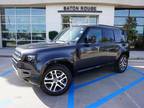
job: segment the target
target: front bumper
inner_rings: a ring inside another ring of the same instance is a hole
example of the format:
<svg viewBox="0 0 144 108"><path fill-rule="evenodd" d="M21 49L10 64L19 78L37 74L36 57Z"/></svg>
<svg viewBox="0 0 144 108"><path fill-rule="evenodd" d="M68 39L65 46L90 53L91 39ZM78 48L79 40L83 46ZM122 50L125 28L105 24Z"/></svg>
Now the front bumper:
<svg viewBox="0 0 144 108"><path fill-rule="evenodd" d="M40 85L40 74L39 73L31 63L25 62L19 61L21 60L17 61L13 56L12 58L12 62L13 64L12 65L15 70L17 75L19 78L24 80L25 81L35 85Z"/></svg>

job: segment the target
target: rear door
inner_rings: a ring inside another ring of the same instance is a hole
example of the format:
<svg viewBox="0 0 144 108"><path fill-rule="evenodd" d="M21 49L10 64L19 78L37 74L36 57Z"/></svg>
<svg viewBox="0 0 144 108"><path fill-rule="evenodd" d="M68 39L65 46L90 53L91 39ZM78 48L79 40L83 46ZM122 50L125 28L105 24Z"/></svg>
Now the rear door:
<svg viewBox="0 0 144 108"><path fill-rule="evenodd" d="M102 57L103 55L102 59L103 63L107 63L112 62L115 60L117 53L117 49L118 51L117 47L118 48L116 44L115 45L115 41L114 32L112 28L103 28L102 31L102 38L100 46L100 52L103 52L102 55L103 53Z"/></svg>

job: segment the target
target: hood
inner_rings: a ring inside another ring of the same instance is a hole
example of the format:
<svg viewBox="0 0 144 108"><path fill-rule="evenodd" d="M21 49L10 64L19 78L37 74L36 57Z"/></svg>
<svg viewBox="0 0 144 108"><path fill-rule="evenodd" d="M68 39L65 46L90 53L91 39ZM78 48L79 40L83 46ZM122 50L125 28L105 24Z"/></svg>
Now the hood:
<svg viewBox="0 0 144 108"><path fill-rule="evenodd" d="M19 48L24 49L41 49L50 48L61 47L67 45L67 43L56 43L52 42L46 43L47 42L43 42L41 43L36 43L24 45L19 46Z"/></svg>
<svg viewBox="0 0 144 108"><path fill-rule="evenodd" d="M31 44L23 45L17 47L16 50L22 53L29 53L40 52L40 51L52 49L57 48L69 46L72 44L70 43L62 43L64 42L60 43L50 42L49 43L43 42L41 43L35 43Z"/></svg>

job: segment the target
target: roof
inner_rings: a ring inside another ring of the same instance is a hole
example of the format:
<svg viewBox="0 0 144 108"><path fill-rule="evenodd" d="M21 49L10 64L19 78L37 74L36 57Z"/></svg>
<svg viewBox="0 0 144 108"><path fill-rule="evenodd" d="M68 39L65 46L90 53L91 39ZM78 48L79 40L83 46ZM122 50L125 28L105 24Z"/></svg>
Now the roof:
<svg viewBox="0 0 144 108"><path fill-rule="evenodd" d="M107 25L98 24L96 25L79 25L77 26L86 27L96 27L109 28L113 28L122 29L119 27Z"/></svg>

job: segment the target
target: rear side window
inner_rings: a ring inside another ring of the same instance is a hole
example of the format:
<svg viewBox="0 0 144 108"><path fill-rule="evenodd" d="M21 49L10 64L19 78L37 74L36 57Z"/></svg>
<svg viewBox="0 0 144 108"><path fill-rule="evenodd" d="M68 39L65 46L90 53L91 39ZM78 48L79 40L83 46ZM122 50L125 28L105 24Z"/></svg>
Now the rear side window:
<svg viewBox="0 0 144 108"><path fill-rule="evenodd" d="M114 31L115 39L116 42L125 42L126 41L125 32L123 30L119 29L115 29Z"/></svg>
<svg viewBox="0 0 144 108"><path fill-rule="evenodd" d="M100 41L105 42L113 42L114 40L114 34L112 29L103 29L103 33L102 40Z"/></svg>

